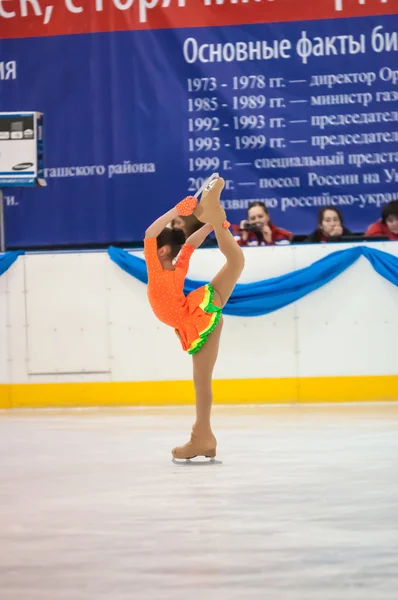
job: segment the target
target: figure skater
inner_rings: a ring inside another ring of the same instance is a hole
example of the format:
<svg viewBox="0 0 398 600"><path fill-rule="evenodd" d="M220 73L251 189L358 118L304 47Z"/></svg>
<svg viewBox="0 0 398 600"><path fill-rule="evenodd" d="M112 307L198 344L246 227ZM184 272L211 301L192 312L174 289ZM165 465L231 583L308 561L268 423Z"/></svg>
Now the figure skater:
<svg viewBox="0 0 398 600"><path fill-rule="evenodd" d="M193 427L190 441L183 446L174 448L172 452L174 459L189 459L198 456L215 457L217 442L211 428L212 386L212 375L218 353L220 337L223 323L222 310L229 298L244 268L244 255L230 231L225 212L220 203L220 197L225 181L216 174L209 179L210 183L203 193L199 204L194 197L187 197L153 223L145 232L144 250L148 274L148 298L153 311L160 321L174 328L184 351L188 352L193 357L193 376L196 398L196 421ZM219 248L226 258L226 263L210 283L195 290L185 297L183 289L190 259L195 249L199 247L213 229ZM167 224L179 216L186 216L195 215L204 225L184 242L182 232L166 228ZM179 253L177 261L173 262Z"/></svg>

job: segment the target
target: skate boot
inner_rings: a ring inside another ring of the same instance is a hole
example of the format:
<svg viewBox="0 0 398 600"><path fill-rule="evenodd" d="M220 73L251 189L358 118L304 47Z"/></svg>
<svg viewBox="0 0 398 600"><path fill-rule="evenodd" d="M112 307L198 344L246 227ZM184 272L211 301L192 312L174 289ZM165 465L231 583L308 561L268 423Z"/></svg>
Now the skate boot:
<svg viewBox="0 0 398 600"><path fill-rule="evenodd" d="M224 178L219 177L211 182L207 189L204 190L202 194L201 200L197 207L193 213L199 221L213 225L226 222L226 214L220 203L220 196L225 184Z"/></svg>
<svg viewBox="0 0 398 600"><path fill-rule="evenodd" d="M191 437L190 441L183 446L174 448L172 451L173 458L179 460L187 460L199 456L203 456L207 458L214 458L216 455L217 442L215 437L212 432L200 432L197 427L193 426Z"/></svg>

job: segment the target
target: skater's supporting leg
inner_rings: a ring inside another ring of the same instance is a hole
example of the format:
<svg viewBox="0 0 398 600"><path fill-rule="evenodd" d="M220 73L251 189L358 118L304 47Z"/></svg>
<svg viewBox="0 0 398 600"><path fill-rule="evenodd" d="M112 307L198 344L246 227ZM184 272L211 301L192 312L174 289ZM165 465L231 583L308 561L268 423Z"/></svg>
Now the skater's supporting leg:
<svg viewBox="0 0 398 600"><path fill-rule="evenodd" d="M211 410L213 397L212 390L212 376L218 353L223 321L222 317L216 328L209 336L205 344L197 353L193 355L193 374L196 398L196 422L193 428L191 439L188 443L180 447L174 448L172 452L174 458L179 459L183 459L192 458L196 456L204 456L215 457L217 443L211 429L210 420Z"/></svg>
<svg viewBox="0 0 398 600"><path fill-rule="evenodd" d="M226 304L243 270L245 262L243 251L234 238L229 229L225 229L221 224L215 224L214 229L219 248L226 258L227 262L213 279L211 283L215 291L214 301L222 307Z"/></svg>
<svg viewBox="0 0 398 600"><path fill-rule="evenodd" d="M222 316L216 328L210 335L206 343L197 353L193 355L193 376L196 398L196 426L202 431L207 432L211 432L210 419L213 396L212 387L212 377L214 368L218 355L220 338L223 324Z"/></svg>

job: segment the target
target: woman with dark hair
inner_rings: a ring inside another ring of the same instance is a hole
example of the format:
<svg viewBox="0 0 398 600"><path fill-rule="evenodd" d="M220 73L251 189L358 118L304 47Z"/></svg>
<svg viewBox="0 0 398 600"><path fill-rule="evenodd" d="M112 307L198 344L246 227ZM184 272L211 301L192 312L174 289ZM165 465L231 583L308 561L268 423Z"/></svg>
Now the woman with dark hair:
<svg viewBox="0 0 398 600"><path fill-rule="evenodd" d="M185 239L187 239L197 231L201 229L203 225L193 214L188 216L179 216L171 221L171 227L173 230L182 232L185 236ZM214 247L216 244L215 236L212 232L204 241L201 245L202 248Z"/></svg>
<svg viewBox="0 0 398 600"><path fill-rule="evenodd" d="M185 238L187 238L195 232L199 230L203 225L193 214L188 216L179 216L171 221L171 228L177 230L181 230L185 233Z"/></svg>
<svg viewBox="0 0 398 600"><path fill-rule="evenodd" d="M263 202L256 201L249 204L248 209L247 219L242 221L240 225L232 225L232 231L235 238L240 246L257 246L272 245L290 242L292 235L290 232L275 226L272 222L267 208Z"/></svg>
<svg viewBox="0 0 398 600"><path fill-rule="evenodd" d="M371 236L386 236L391 241L398 241L398 199L390 202L383 208L381 220L371 225L367 230L366 235Z"/></svg>
<svg viewBox="0 0 398 600"><path fill-rule="evenodd" d="M318 228L304 241L311 243L316 243L334 241L344 235L351 235L351 233L348 229L344 227L342 212L338 209L332 206L326 206L318 211Z"/></svg>

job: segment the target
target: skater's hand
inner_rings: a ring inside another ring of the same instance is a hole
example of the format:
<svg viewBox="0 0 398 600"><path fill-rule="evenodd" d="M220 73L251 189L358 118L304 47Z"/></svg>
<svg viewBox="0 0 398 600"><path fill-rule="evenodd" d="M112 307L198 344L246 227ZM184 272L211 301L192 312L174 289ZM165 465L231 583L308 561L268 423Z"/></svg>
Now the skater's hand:
<svg viewBox="0 0 398 600"><path fill-rule="evenodd" d="M195 197L189 196L184 199L176 205L176 207L179 216L191 216L197 206L197 201Z"/></svg>
<svg viewBox="0 0 398 600"><path fill-rule="evenodd" d="M268 224L265 224L262 231L264 241L268 244L272 244L272 233L270 228Z"/></svg>

